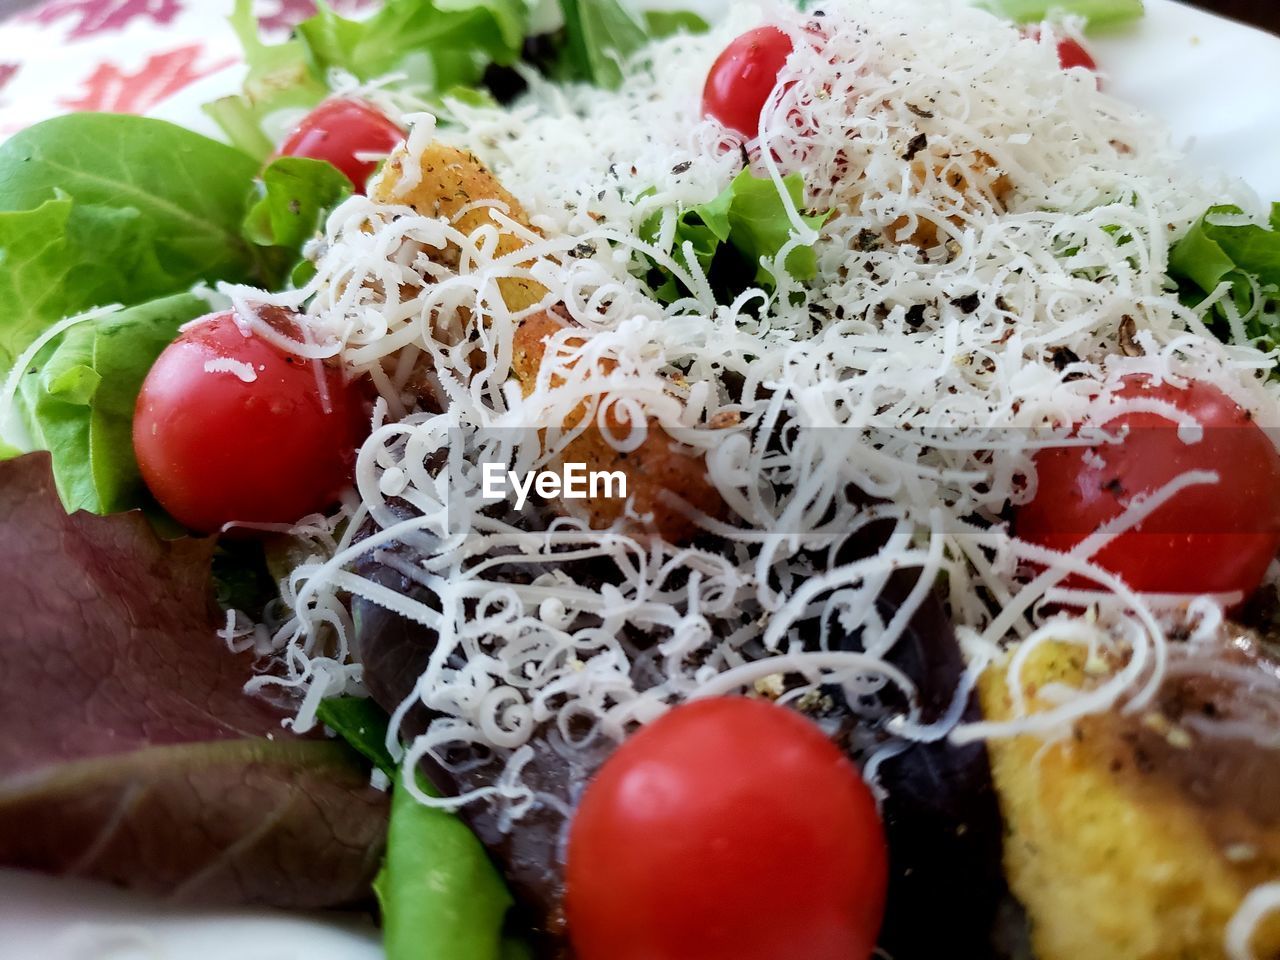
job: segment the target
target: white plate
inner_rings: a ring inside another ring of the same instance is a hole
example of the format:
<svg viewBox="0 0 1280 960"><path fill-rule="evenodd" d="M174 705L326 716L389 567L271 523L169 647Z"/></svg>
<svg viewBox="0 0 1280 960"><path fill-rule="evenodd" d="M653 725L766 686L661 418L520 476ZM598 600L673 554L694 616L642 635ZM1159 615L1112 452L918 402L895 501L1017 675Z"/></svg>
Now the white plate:
<svg viewBox="0 0 1280 960"><path fill-rule="evenodd" d="M1280 199L1280 42L1280 38L1165 0L1148 0L1148 16L1134 28L1090 43L1112 92L1165 119L1178 139L1189 144L1189 161L1201 167L1224 169L1243 178L1265 199ZM269 911L198 911L174 909L151 900L83 884L0 870L0 940L6 960L374 960L380 956L375 930ZM205 78L152 113L206 132L213 132L199 105L236 89L243 69L233 68ZM723 7L724 0L693 0L685 5L711 13ZM652 6L678 6L678 0L660 0Z"/></svg>

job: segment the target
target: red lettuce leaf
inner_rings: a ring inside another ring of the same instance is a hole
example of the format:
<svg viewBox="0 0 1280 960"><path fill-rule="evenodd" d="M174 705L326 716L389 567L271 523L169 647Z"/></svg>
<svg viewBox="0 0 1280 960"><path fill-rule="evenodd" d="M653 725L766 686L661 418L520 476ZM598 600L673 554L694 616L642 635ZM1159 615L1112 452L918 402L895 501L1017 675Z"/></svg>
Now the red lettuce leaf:
<svg viewBox="0 0 1280 960"><path fill-rule="evenodd" d="M212 540L161 541L140 514L65 514L57 496L47 454L33 454L0 464L0 864L103 879L184 901L316 907L352 902L367 897L384 845L388 796L369 787L367 767L340 742L299 738L281 725L286 713L241 691L254 669L251 657L231 654L214 633L209 582Z"/></svg>

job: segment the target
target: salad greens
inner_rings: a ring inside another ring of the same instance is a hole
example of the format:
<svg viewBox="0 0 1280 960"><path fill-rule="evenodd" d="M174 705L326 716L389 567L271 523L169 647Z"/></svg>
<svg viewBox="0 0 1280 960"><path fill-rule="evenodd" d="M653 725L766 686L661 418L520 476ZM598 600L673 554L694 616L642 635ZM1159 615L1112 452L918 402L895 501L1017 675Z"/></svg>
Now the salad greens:
<svg viewBox="0 0 1280 960"><path fill-rule="evenodd" d="M279 157L263 170L257 190L259 199L247 210L242 231L248 240L260 246L298 250L321 229L325 214L352 193L352 185L347 177L327 162L301 157Z"/></svg>
<svg viewBox="0 0 1280 960"><path fill-rule="evenodd" d="M255 159L266 160L283 130L268 131L273 114L298 116L331 94L328 80L332 71L340 71L361 82L397 75L395 86L425 101L433 95L478 83L489 64L509 65L517 62L528 28L530 5L526 0L388 0L372 17L360 21L343 18L324 5L296 28L295 35L281 44L266 44L260 39L250 0L238 0L231 21L243 46L249 71L242 94L221 99L204 108L237 147Z"/></svg>
<svg viewBox="0 0 1280 960"><path fill-rule="evenodd" d="M1280 345L1280 263L1280 202L1272 205L1268 226L1247 222L1240 207L1225 205L1212 207L1172 249L1169 261L1169 274L1179 285L1185 299L1194 304L1201 302L1225 283L1230 285L1231 304L1241 317L1254 313L1245 325L1246 336L1269 350ZM1218 303L1208 313L1206 320L1225 340L1230 338L1230 322L1223 303Z"/></svg>
<svg viewBox="0 0 1280 960"><path fill-rule="evenodd" d="M422 806L402 783L407 772L399 767L386 748L388 717L371 699L340 697L321 701L316 717L394 781L386 860L373 886L382 909L385 946L389 960L416 960L421 957L447 957L451 960L497 960L521 956L521 944L503 938L504 918L513 901L479 839L452 813ZM419 785L431 795L439 795L420 776Z"/></svg>
<svg viewBox="0 0 1280 960"><path fill-rule="evenodd" d="M1019 23L1036 23L1055 16L1072 16L1084 18L1088 30L1102 30L1122 26L1144 16L1143 0L979 0L979 5L1001 16Z"/></svg>
<svg viewBox="0 0 1280 960"><path fill-rule="evenodd" d="M346 178L325 162L296 159L277 160L258 178L259 164L240 151L164 121L132 116L82 113L56 118L27 129L0 146L0 290L10 309L0 329L0 370L8 370L18 355L55 322L95 306L118 303L130 308L74 326L45 347L19 382L18 402L35 445L52 452L56 481L67 508L106 513L148 504L132 451L131 424L136 395L151 365L183 323L210 310L209 299L188 292L198 282L223 280L279 288L327 209L350 192Z"/></svg>
<svg viewBox="0 0 1280 960"><path fill-rule="evenodd" d="M0 145L0 246L7 262L0 285L11 315L0 331L0 367L4 367L50 323L93 306L117 301L129 305L187 290L197 281L222 279L271 285L279 280L278 255L250 244L240 233L248 193L258 169L254 161L232 148L170 123L135 116L82 113L55 118L28 128Z"/></svg>
<svg viewBox="0 0 1280 960"><path fill-rule="evenodd" d="M297 736L281 724L287 712L242 692L255 670L253 654L232 655L214 633L207 606L212 539L161 540L137 512L104 517L64 511L56 494L47 453L0 462L0 644L6 652L0 685L0 865L93 877L154 891L180 901L245 902L304 908L353 903L365 896L384 844L388 797L368 786L368 771L358 756L341 743Z"/></svg>
<svg viewBox="0 0 1280 960"><path fill-rule="evenodd" d="M793 228L787 209L772 180L743 170L714 200L685 210L678 216L671 256L685 264L685 243L691 244L695 256L721 302L728 302L748 287L758 286L769 292L776 288L776 278L763 261L772 261L790 239ZM811 246L798 246L788 254L785 267L794 280L809 280L816 274L816 256ZM668 271L655 264L649 279L657 297L670 302L686 294L682 284ZM803 208L803 179L797 172L782 178L789 197L799 210ZM641 236L651 242L657 239L662 217L659 211L642 226ZM804 222L816 231L826 220L828 215L801 215Z"/></svg>
<svg viewBox="0 0 1280 960"><path fill-rule="evenodd" d="M382 909L384 944L389 960L417 960L422 957L439 957L454 960L499 960L518 947L503 947L503 920L514 901L479 838L456 815L420 804L404 784L404 777L412 773L404 770L395 776L385 863L373 885ZM419 779L420 786L432 793L427 784Z"/></svg>
<svg viewBox="0 0 1280 960"><path fill-rule="evenodd" d="M152 301L72 327L38 356L33 370L18 381L31 435L38 446L51 452L57 488L68 510L85 509L99 514L127 510L144 502L146 495L133 451L132 422L138 391L154 360L175 336L180 325L209 311L207 299L185 292Z"/></svg>
<svg viewBox="0 0 1280 960"><path fill-rule="evenodd" d="M615 0L558 0L564 24L551 39L556 51L547 67L550 74L558 79L579 81L614 90L623 82L620 63L653 40L679 32L700 33L708 29L708 23L697 14L687 11L647 11L642 15L626 3Z"/></svg>
<svg viewBox="0 0 1280 960"><path fill-rule="evenodd" d="M648 31L645 22L629 8L612 0L593 2L581 0L559 0L565 23L563 45L560 52L560 71L565 78L583 80L605 88L614 89L621 85L622 77L619 61L632 54L648 41Z"/></svg>
<svg viewBox="0 0 1280 960"><path fill-rule="evenodd" d="M378 769L390 777L396 776L398 765L385 746L389 722L386 714L372 699L349 696L324 699L317 708L317 719L337 734Z"/></svg>
<svg viewBox="0 0 1280 960"><path fill-rule="evenodd" d="M258 162L265 161L274 151L277 141L263 129L263 121L269 114L292 109L299 116L329 95L329 89L323 78L312 71L303 42L296 37L278 44L267 45L260 39L258 22L253 13L252 0L237 0L229 21L241 44L248 71L241 94L225 97L204 106L204 112L214 120L226 135L230 143Z"/></svg>

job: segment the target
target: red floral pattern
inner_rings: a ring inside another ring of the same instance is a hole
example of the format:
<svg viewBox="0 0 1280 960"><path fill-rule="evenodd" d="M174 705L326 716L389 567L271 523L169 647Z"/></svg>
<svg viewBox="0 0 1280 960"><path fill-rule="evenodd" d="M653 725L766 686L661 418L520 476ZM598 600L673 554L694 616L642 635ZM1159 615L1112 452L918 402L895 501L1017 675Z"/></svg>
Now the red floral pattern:
<svg viewBox="0 0 1280 960"><path fill-rule="evenodd" d="M0 90L2 90L7 83L17 72L20 65L12 63L0 63Z"/></svg>
<svg viewBox="0 0 1280 960"><path fill-rule="evenodd" d="M217 61L203 66L198 66L204 47L196 43L151 56L139 71L131 74L112 63L100 63L85 81L84 90L80 97L60 99L60 103L69 109L128 113L143 113L196 80L225 67L234 60Z"/></svg>
<svg viewBox="0 0 1280 960"><path fill-rule="evenodd" d="M78 39L109 30L119 30L136 18L145 17L161 25L168 25L182 8L179 0L50 0L26 16L40 24L48 24L65 17L79 17L78 21L67 34L68 39Z"/></svg>

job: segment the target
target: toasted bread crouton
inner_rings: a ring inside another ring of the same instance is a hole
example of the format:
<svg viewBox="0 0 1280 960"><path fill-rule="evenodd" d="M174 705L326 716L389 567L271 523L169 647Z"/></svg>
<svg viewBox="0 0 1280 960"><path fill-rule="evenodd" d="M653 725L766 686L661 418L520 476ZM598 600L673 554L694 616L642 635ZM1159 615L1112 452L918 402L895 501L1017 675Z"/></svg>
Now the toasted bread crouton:
<svg viewBox="0 0 1280 960"><path fill-rule="evenodd" d="M639 514L653 513L653 527L664 539L680 543L695 532L693 523L665 501L662 491L671 490L697 508L714 514L722 501L707 479L704 460L676 446L666 433L651 423L647 437L638 449L624 453L614 449L595 423L567 445L559 461L586 464L590 471L623 472L627 477L627 494ZM459 230L468 234L494 222L488 206L471 206L478 201L499 200L512 220L532 230L522 205L472 153L435 142L421 156L421 180L402 194L396 192L407 156L403 146L392 155L370 194L378 202L407 204L423 215L448 217ZM526 395L533 390L545 349L545 339L566 323L547 311L540 311L520 320L514 334L513 373ZM534 281L505 276L496 281L505 304L513 314L543 301L548 290ZM620 497L603 497L585 501L585 513L593 527L608 526L621 516L627 500ZM515 252L526 246L524 239L506 230L500 234L497 249L499 256ZM461 253L455 246L440 253L440 262L456 268ZM629 426L612 414L614 433L624 435ZM565 428L573 428L585 411L567 420Z"/></svg>
<svg viewBox="0 0 1280 960"><path fill-rule="evenodd" d="M401 194L397 192L408 153L403 145L391 155L382 173L372 184L370 198L380 203L408 205L424 216L448 218L461 233L470 235L483 227L498 225L492 215L493 207L483 201L495 201L501 204L507 217L533 232L524 207L472 153L434 141L423 152L420 159L421 177L418 183ZM541 302L547 293L546 287L525 278L503 277L496 280L505 305L514 313ZM494 256L501 256L516 252L526 245L526 240L509 231L500 231ZM453 269L458 265L460 252L457 246L451 245L439 254L439 262Z"/></svg>
<svg viewBox="0 0 1280 960"><path fill-rule="evenodd" d="M1005 865L1010 887L1027 909L1035 954L1039 960L1214 960L1226 957L1224 929L1252 887L1280 876L1280 818L1245 796L1248 785L1218 784L1210 797L1205 784L1218 776L1222 741L1194 739L1161 709L1156 713L1133 714L1112 712L1077 721L1067 739L1050 743L1030 735L990 742L988 747L1006 826ZM1048 709L1040 693L1048 684L1087 685L1086 650L1070 644L1048 644L1034 652L1021 677L1029 710ZM1004 664L986 672L979 687L983 710L990 720L1010 719L1012 711ZM1241 770L1249 772L1251 762L1269 766L1268 783L1280 783L1276 754L1236 740L1229 749L1243 752ZM1252 943L1258 958L1280 957L1280 922L1262 924Z"/></svg>
<svg viewBox="0 0 1280 960"><path fill-rule="evenodd" d="M975 209L977 199L984 196L1002 211L1014 189L1009 176L998 170L994 158L980 150L974 158L971 169L967 174L964 169L947 163L946 159L931 154L926 157L917 157L911 161L911 179L913 189L920 189L928 179L940 180L962 200L963 209L970 212ZM906 239L906 243L925 249L937 246L941 240L939 225L932 220L918 219L911 235ZM886 235L895 243L900 232L910 224L910 219L905 215L890 223ZM958 213L945 218L956 227L963 227L965 221Z"/></svg>
<svg viewBox="0 0 1280 960"><path fill-rule="evenodd" d="M715 516L724 504L708 478L703 458L676 444L651 418L645 439L635 450L624 452L615 449L595 423L567 444L557 461L589 464L589 470L621 472L627 476L627 492L637 514L653 514L652 527L666 541L676 543L685 542L697 529L695 524L664 497L664 491L669 491L703 512ZM512 368L526 394L531 393L546 350L546 339L565 327L565 321L546 311L526 317L516 330ZM601 498L585 501L586 516L593 528L608 526L621 517L626 500L621 498ZM631 429L612 409L606 416L610 432L621 437ZM566 418L565 429L575 427L587 411L583 408ZM605 372L612 368L611 362L603 362Z"/></svg>

